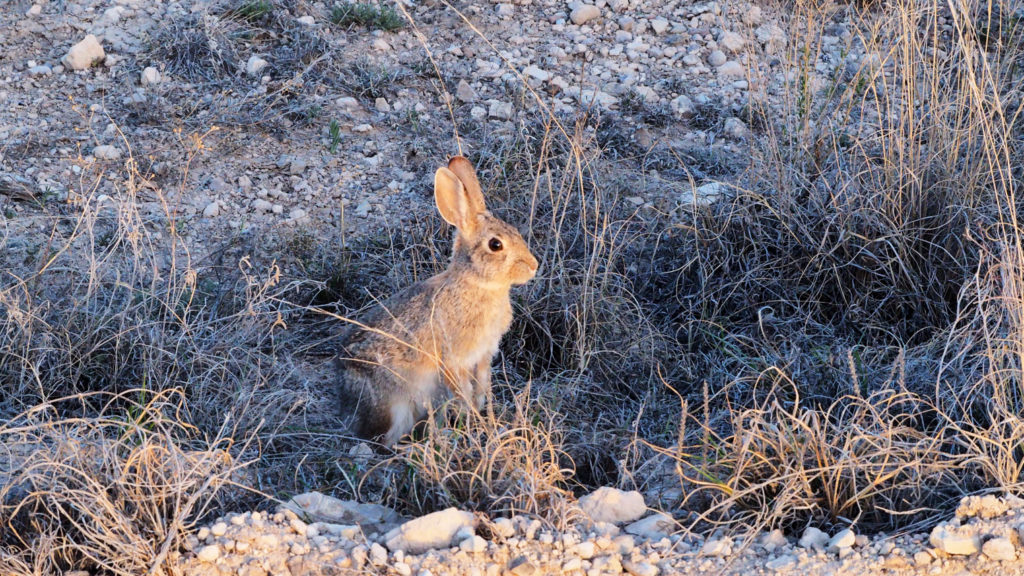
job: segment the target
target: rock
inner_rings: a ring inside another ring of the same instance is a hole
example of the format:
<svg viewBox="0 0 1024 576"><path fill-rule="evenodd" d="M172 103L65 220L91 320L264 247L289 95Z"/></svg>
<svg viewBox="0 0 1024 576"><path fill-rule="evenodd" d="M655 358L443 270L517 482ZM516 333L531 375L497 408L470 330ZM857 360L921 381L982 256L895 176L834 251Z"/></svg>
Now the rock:
<svg viewBox="0 0 1024 576"><path fill-rule="evenodd" d="M417 554L433 549L450 547L457 532L464 527L473 527L475 522L473 514L453 508L448 509L426 515L409 521L392 530L385 535L385 545L392 551L400 550L408 554Z"/></svg>
<svg viewBox="0 0 1024 576"><path fill-rule="evenodd" d="M380 505L338 499L315 492L310 492L292 497L289 501L277 507L277 511L290 510L295 513L301 518L305 518L312 522L322 522L334 524L356 524L369 528L385 526L390 526L402 521L403 517L390 508Z"/></svg>
<svg viewBox="0 0 1024 576"><path fill-rule="evenodd" d="M537 571L537 567L532 564L526 556L518 556L509 563L508 570L511 573L517 576L533 576Z"/></svg>
<svg viewBox="0 0 1024 576"><path fill-rule="evenodd" d="M293 220L300 220L306 217L308 213L304 209L296 207L291 210L289 214L289 218Z"/></svg>
<svg viewBox="0 0 1024 576"><path fill-rule="evenodd" d="M29 68L28 73L31 76L37 76L48 75L52 73L52 68L47 65L36 65Z"/></svg>
<svg viewBox="0 0 1024 576"><path fill-rule="evenodd" d="M385 97L378 97L375 101L375 107L377 111L383 113L387 113L391 112L392 108L390 104Z"/></svg>
<svg viewBox="0 0 1024 576"><path fill-rule="evenodd" d="M465 103L475 102L478 98L478 95L476 91L465 79L459 81L456 90L456 98Z"/></svg>
<svg viewBox="0 0 1024 576"><path fill-rule="evenodd" d="M357 206L355 211L357 216L361 218L366 218L369 214L372 208L371 203L367 200L362 200Z"/></svg>
<svg viewBox="0 0 1024 576"><path fill-rule="evenodd" d="M498 518L492 522L491 529L494 534L501 538L509 538L515 535L515 529L512 521L508 518Z"/></svg>
<svg viewBox="0 0 1024 576"><path fill-rule="evenodd" d="M273 205L268 201L261 198L257 198L252 204L253 211L260 212L269 212L273 210Z"/></svg>
<svg viewBox="0 0 1024 576"><path fill-rule="evenodd" d="M744 37L736 33L728 31L724 31L718 38L718 45L731 53L738 53L745 47L745 41Z"/></svg>
<svg viewBox="0 0 1024 576"><path fill-rule="evenodd" d="M353 97L339 97L335 102L339 107L349 112L354 111L359 109L359 104L357 99Z"/></svg>
<svg viewBox="0 0 1024 576"><path fill-rule="evenodd" d="M762 10L758 5L751 5L749 9L742 15L742 22L748 26L752 27L756 27L760 25L763 19Z"/></svg>
<svg viewBox="0 0 1024 576"><path fill-rule="evenodd" d="M577 25L582 25L601 16L601 11L597 6L589 4L581 4L571 11L570 16L570 20Z"/></svg>
<svg viewBox="0 0 1024 576"><path fill-rule="evenodd" d="M461 541L459 545L460 548L468 553L477 554L484 552L487 547L487 541L477 534Z"/></svg>
<svg viewBox="0 0 1024 576"><path fill-rule="evenodd" d="M856 536L851 529L844 529L833 536L829 541L828 548L833 549L852 548L856 542Z"/></svg>
<svg viewBox="0 0 1024 576"><path fill-rule="evenodd" d="M210 527L210 532L213 536L218 537L224 536L227 531L227 524L223 522L218 522Z"/></svg>
<svg viewBox="0 0 1024 576"><path fill-rule="evenodd" d="M267 66L268 62L257 55L253 54L247 61L245 67L246 74L252 77L258 76Z"/></svg>
<svg viewBox="0 0 1024 576"><path fill-rule="evenodd" d="M496 9L496 13L499 18L511 18L514 14L514 5L506 3L500 3Z"/></svg>
<svg viewBox="0 0 1024 576"><path fill-rule="evenodd" d="M776 572L783 572L797 565L797 559L791 555L785 554L765 562L765 567Z"/></svg>
<svg viewBox="0 0 1024 576"><path fill-rule="evenodd" d="M505 120L511 119L513 112L513 107L511 103L503 102L495 100L491 100L488 112L489 117Z"/></svg>
<svg viewBox="0 0 1024 576"><path fill-rule="evenodd" d="M369 560L372 566L380 567L386 565L388 560L388 555L386 549L378 543L374 542L369 549Z"/></svg>
<svg viewBox="0 0 1024 576"><path fill-rule="evenodd" d="M659 570L656 566L646 562L635 562L624 558L621 563L626 572L632 576L658 576Z"/></svg>
<svg viewBox="0 0 1024 576"><path fill-rule="evenodd" d="M298 23L304 26L315 26L315 19L312 15L308 15L297 18Z"/></svg>
<svg viewBox="0 0 1024 576"><path fill-rule="evenodd" d="M789 543L782 531L778 529L775 529L770 532L763 534L760 540L760 545L769 552L773 552L778 549L784 547Z"/></svg>
<svg viewBox="0 0 1024 576"><path fill-rule="evenodd" d="M105 59L105 52L102 46L94 35L89 34L81 41L73 46L66 55L62 58L62 62L68 69L77 70L81 70L89 68L101 62Z"/></svg>
<svg viewBox="0 0 1024 576"><path fill-rule="evenodd" d="M735 139L742 139L747 135L748 131L747 126L740 119L733 117L729 117L725 122L723 129L724 133L728 136Z"/></svg>
<svg viewBox="0 0 1024 576"><path fill-rule="evenodd" d="M696 110L692 101L687 95L680 95L669 103L675 115L682 118L690 118L694 116Z"/></svg>
<svg viewBox="0 0 1024 576"><path fill-rule="evenodd" d="M158 70L154 67L146 67L141 74L140 79L140 84L143 86L155 85L161 81L161 76Z"/></svg>
<svg viewBox="0 0 1024 576"><path fill-rule="evenodd" d="M718 74L723 77L728 78L737 78L746 76L746 71L743 65L736 61L728 61L717 68Z"/></svg>
<svg viewBox="0 0 1024 576"><path fill-rule="evenodd" d="M931 564L933 560L933 556L929 552L925 551L920 551L914 554L914 565L921 567L927 566Z"/></svg>
<svg viewBox="0 0 1024 576"><path fill-rule="evenodd" d="M352 131L355 133L367 133L372 131L373 129L372 125L365 123L353 126Z"/></svg>
<svg viewBox="0 0 1024 576"><path fill-rule="evenodd" d="M1008 538L1002 537L997 537L989 540L984 543L982 547L983 554L993 561L1012 561L1016 560L1016 553L1014 545Z"/></svg>
<svg viewBox="0 0 1024 576"><path fill-rule="evenodd" d="M523 71L524 74L528 76L536 79L542 81L546 81L552 77L550 73L545 71L534 65L531 65L526 67Z"/></svg>
<svg viewBox="0 0 1024 576"><path fill-rule="evenodd" d="M727 537L716 539L711 539L707 540L701 549L701 554L705 556L718 557L726 557L732 555L733 546L733 542L731 538Z"/></svg>
<svg viewBox="0 0 1024 576"><path fill-rule="evenodd" d="M720 50L713 50L709 55L707 60L710 65L717 67L721 66L726 63L727 59L724 53Z"/></svg>
<svg viewBox="0 0 1024 576"><path fill-rule="evenodd" d="M596 552L596 546L594 542L590 541L585 541L576 545L573 551L579 557L584 560L589 560L595 556Z"/></svg>
<svg viewBox="0 0 1024 576"><path fill-rule="evenodd" d="M120 149L111 145L101 145L93 148L92 155L99 160L116 160L121 158L122 154Z"/></svg>
<svg viewBox="0 0 1024 576"><path fill-rule="evenodd" d="M26 16L31 17L38 16L42 11L42 6L39 4L33 4L26 12Z"/></svg>
<svg viewBox="0 0 1024 576"><path fill-rule="evenodd" d="M662 17L657 17L650 21L651 28L655 34L660 35L664 33L668 29L669 25L669 21Z"/></svg>
<svg viewBox="0 0 1024 576"><path fill-rule="evenodd" d="M959 530L955 527L944 524L940 524L933 529L929 538L931 545L950 555L971 555L977 553L980 549L980 540L977 534L966 532Z"/></svg>
<svg viewBox="0 0 1024 576"><path fill-rule="evenodd" d="M965 519L977 516L983 519L992 519L1006 514L1011 508L1013 504L1021 505L1016 502L1012 502L994 495L986 495L982 496L969 496L962 499L956 511L957 518Z"/></svg>
<svg viewBox="0 0 1024 576"><path fill-rule="evenodd" d="M579 505L585 514L594 522L608 522L618 524L635 521L648 512L643 497L637 490L628 492L609 487L602 487L591 493L580 498Z"/></svg>
<svg viewBox="0 0 1024 576"><path fill-rule="evenodd" d="M300 159L293 159L289 164L289 174L294 175L300 174L306 170L307 165L305 161Z"/></svg>
<svg viewBox="0 0 1024 576"><path fill-rule="evenodd" d="M829 536L820 530L814 527L807 527L799 541L800 546L807 549L824 549L829 541Z"/></svg>
<svg viewBox="0 0 1024 576"><path fill-rule="evenodd" d="M205 546L198 551L197 557L200 561L210 563L215 562L220 557L221 553L219 546L214 544Z"/></svg>
<svg viewBox="0 0 1024 576"><path fill-rule="evenodd" d="M656 541L672 533L676 527L676 522L671 516L663 512L656 512L624 527L625 531L630 534L651 540Z"/></svg>
<svg viewBox="0 0 1024 576"><path fill-rule="evenodd" d="M776 54L786 47L787 43L787 38L785 33L781 28L774 24L766 24L755 29L755 37L760 44L762 44L766 54L771 55Z"/></svg>

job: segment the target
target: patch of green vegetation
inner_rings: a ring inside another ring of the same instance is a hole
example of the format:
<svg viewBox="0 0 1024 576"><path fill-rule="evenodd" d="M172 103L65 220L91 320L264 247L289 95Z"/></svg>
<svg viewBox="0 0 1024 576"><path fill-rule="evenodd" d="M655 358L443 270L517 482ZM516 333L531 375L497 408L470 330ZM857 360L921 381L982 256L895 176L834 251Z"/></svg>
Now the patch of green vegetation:
<svg viewBox="0 0 1024 576"><path fill-rule="evenodd" d="M269 0L252 0L243 4L236 9L231 11L231 15L241 20L248 22L254 22L272 13L274 7Z"/></svg>
<svg viewBox="0 0 1024 576"><path fill-rule="evenodd" d="M361 25L371 29L378 29L386 31L398 30L406 25L404 18L393 8L382 3L357 2L334 7L329 20L334 24L342 26Z"/></svg>
<svg viewBox="0 0 1024 576"><path fill-rule="evenodd" d="M331 119L328 130L329 134L330 142L327 149L333 154L336 153L338 145L341 141L340 126L336 119Z"/></svg>

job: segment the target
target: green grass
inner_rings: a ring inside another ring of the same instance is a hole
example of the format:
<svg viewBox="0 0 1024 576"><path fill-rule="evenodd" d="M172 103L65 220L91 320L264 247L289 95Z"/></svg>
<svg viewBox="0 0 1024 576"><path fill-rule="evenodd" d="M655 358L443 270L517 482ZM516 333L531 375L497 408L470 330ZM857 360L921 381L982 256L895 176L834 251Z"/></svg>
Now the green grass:
<svg viewBox="0 0 1024 576"><path fill-rule="evenodd" d="M387 31L392 31L402 28L406 25L405 19L393 8L382 3L359 2L334 6L329 19L334 25L345 26L359 25L372 29L377 29Z"/></svg>

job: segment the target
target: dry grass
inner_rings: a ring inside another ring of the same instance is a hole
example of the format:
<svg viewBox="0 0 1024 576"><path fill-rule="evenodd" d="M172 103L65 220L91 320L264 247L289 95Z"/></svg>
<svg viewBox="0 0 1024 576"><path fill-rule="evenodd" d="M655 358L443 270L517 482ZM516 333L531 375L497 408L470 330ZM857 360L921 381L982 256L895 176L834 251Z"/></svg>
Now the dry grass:
<svg viewBox="0 0 1024 576"><path fill-rule="evenodd" d="M93 191L102 174L87 174L70 218L47 221L51 238L27 249L0 235L0 294L0 399L2 463L19 462L18 480L0 486L0 512L8 513L0 553L17 574L59 571L73 566L136 573L152 570L196 520L226 507L252 504L236 494L222 503L215 489L235 483L281 495L308 489L381 500L414 512L455 505L501 513L540 512L556 527L569 520L571 495L607 483L670 494L653 504L697 515L691 528L857 524L860 530L924 527L963 493L995 487L1020 492L1024 465L1024 260L1016 188L1021 180L1021 36L1010 20L994 21L985 6L897 1L866 10L802 0L795 2L783 70L793 81L777 94L762 73L746 113L762 129L725 200L702 208L684 202L703 175L685 149L639 150L612 116L518 115L514 131L495 132L467 121L461 132L501 217L521 225L543 265L539 278L515 293L516 320L502 347L495 403L485 414L438 411L418 437L383 460L354 453L330 411L326 382L303 371L328 359L339 316L354 317L363 305L443 268L448 246L434 216L359 240L315 242L299 233L273 250L249 244L193 262L170 209L153 219L134 209L140 190L134 163L119 172L119 197L104 204ZM837 10L852 12L851 40L873 55L858 66L816 71L824 28ZM219 57L213 72L235 75L246 53L208 54L209 37L181 44L179 75L199 60ZM271 11L254 15L228 11L217 25L239 28L282 25ZM329 62L281 55L273 74L318 70ZM665 200L651 208L637 209L624 198L649 194ZM111 559L127 556L139 564L111 569ZM515 93L523 107L534 107L533 93ZM269 262L273 256L295 265L289 273ZM351 74L375 73L357 63Z"/></svg>

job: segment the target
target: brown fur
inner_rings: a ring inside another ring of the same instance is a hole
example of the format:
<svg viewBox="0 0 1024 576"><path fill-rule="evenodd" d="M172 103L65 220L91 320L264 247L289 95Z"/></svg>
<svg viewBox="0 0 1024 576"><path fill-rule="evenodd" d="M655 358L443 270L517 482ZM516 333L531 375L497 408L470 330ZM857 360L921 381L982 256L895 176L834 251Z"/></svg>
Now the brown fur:
<svg viewBox="0 0 1024 576"><path fill-rule="evenodd" d="M393 444L427 413L429 406L453 393L475 408L480 408L490 394L490 366L502 336L511 325L512 311L509 296L510 287L531 280L539 265L516 229L488 213L475 171L465 158L455 157L435 174L435 200L442 217L457 228L452 258L446 271L411 286L376 307L344 334L338 363L344 410L354 418L354 431L358 436ZM491 250L492 238L501 242L501 250Z"/></svg>

